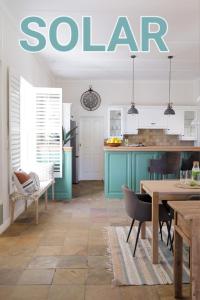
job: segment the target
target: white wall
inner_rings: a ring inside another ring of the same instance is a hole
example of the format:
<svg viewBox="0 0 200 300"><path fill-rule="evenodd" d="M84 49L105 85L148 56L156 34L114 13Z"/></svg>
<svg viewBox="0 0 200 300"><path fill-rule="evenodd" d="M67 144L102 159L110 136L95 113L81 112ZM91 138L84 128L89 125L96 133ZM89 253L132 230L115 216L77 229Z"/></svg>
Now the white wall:
<svg viewBox="0 0 200 300"><path fill-rule="evenodd" d="M18 46L19 33L12 19L4 8L0 6L0 76L0 145L0 194L0 204L3 204L3 220L4 224L0 227L0 233L9 223L9 217L10 213L8 195L8 124L8 70L11 69L22 76L33 85L38 86L51 86L54 78L42 61L34 55L26 53Z"/></svg>
<svg viewBox="0 0 200 300"><path fill-rule="evenodd" d="M56 80L56 86L63 88L63 96L64 102L72 103L72 115L78 120L80 116L91 115L89 116L100 115L106 119L107 106L112 105L129 104L131 100L131 93L132 83L131 81L109 80L95 80L91 81L85 80ZM150 81L137 81L135 85L135 91L136 105L166 105L168 101L168 81ZM196 94L194 91L194 81L174 81L172 84L172 97L174 105L196 105ZM80 104L80 98L82 93L87 90L91 83L94 89L101 95L102 104L98 110L93 112L90 112L83 110ZM105 131L106 132L107 123L104 121Z"/></svg>

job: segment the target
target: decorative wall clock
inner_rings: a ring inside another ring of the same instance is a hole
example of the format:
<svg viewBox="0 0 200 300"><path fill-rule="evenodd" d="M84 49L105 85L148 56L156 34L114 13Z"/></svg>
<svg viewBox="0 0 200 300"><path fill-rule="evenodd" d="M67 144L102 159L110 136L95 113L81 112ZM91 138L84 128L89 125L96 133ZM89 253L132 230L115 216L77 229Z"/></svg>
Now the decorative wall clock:
<svg viewBox="0 0 200 300"><path fill-rule="evenodd" d="M85 92L82 94L81 99L81 104L84 109L89 111L93 111L99 108L99 107L101 103L101 98L99 94L91 88L93 87L91 86L89 86L89 89Z"/></svg>

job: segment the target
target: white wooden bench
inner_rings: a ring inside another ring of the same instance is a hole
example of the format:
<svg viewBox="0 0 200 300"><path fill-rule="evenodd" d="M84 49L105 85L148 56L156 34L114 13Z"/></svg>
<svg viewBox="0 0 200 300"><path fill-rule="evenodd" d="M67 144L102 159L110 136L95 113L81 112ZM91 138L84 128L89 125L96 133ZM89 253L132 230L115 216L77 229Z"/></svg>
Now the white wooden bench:
<svg viewBox="0 0 200 300"><path fill-rule="evenodd" d="M54 186L55 182L53 170L54 170L54 165L52 164L39 164L35 167L34 171L38 174L40 181L40 187L38 191L36 191L32 194L26 194L22 188L17 178L13 172L14 192L10 195L11 205L11 223L13 223L14 222L15 204L17 200L24 200L25 202L25 210L27 210L28 205L28 201L34 202L35 203L36 215L36 224L38 224L39 218L39 200L41 196L45 194L45 209L47 209L48 199L48 190L51 186L52 188L52 199L54 199Z"/></svg>

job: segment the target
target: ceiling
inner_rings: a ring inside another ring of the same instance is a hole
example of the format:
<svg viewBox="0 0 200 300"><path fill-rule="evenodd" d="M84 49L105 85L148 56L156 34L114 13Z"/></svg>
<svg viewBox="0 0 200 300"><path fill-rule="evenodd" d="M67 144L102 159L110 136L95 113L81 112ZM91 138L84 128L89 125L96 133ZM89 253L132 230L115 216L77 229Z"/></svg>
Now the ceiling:
<svg viewBox="0 0 200 300"><path fill-rule="evenodd" d="M153 15L164 17L168 21L169 27L168 33L165 39L170 50L170 54L174 54L173 67L173 78L183 80L191 80L200 77L200 0L194 0L187 1L179 0L126 0L122 1L110 0L75 0L71 1L67 0L19 0L15 1L11 0L1 0L15 19L18 24L21 18L32 15L38 15L43 17L48 24L57 16L64 15L73 17L79 25L80 33L82 16L92 16L93 24L92 37L94 43L107 43L112 33L117 17L122 15L128 17L137 39L139 41L139 25L140 16ZM77 47L71 52L62 53L54 50L49 43L46 49L40 53L40 54L56 77L72 79L120 79L125 80L131 78L131 63L129 50L125 47L119 47L115 53L88 53L81 51L81 36ZM166 53L159 53L156 47L152 47L151 53L138 53L135 65L136 75L136 79L143 80L164 80L168 78L168 62ZM66 41L68 36L64 27L60 27L59 34L60 41Z"/></svg>

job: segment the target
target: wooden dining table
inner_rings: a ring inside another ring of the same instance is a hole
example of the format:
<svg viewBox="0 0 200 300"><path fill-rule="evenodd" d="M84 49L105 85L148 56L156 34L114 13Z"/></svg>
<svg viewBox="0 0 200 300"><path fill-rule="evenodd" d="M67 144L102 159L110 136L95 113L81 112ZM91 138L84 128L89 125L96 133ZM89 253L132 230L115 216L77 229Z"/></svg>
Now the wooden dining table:
<svg viewBox="0 0 200 300"><path fill-rule="evenodd" d="M158 241L159 221L159 203L163 200L171 201L184 200L188 200L193 195L200 195L200 189L178 187L180 180L144 180L140 182L140 189L141 193L145 193L149 194L152 198L152 260L153 264L159 264L158 249ZM142 229L142 238L146 237L145 236L145 224Z"/></svg>
<svg viewBox="0 0 200 300"><path fill-rule="evenodd" d="M174 294L175 298L182 298L183 263L183 241L187 243L190 247L190 266L191 300L200 300L200 262L199 258L200 244L200 201L173 201L168 203L174 211L174 275Z"/></svg>

